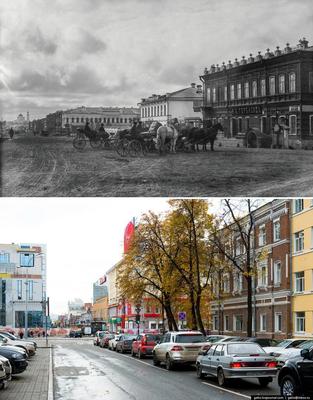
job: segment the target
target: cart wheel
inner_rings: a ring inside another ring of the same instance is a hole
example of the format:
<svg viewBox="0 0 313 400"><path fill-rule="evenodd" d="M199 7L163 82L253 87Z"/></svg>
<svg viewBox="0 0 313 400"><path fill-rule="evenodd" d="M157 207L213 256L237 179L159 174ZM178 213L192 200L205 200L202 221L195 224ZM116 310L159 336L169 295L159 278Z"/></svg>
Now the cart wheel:
<svg viewBox="0 0 313 400"><path fill-rule="evenodd" d="M116 149L117 153L121 156L124 157L128 155L128 142L126 140L122 140L117 144Z"/></svg>
<svg viewBox="0 0 313 400"><path fill-rule="evenodd" d="M78 150L83 150L85 148L86 144L86 139L81 137L75 137L73 141L73 146Z"/></svg>
<svg viewBox="0 0 313 400"><path fill-rule="evenodd" d="M143 153L141 144L138 140L134 140L130 142L128 147L129 151L129 155L133 157L138 156L139 156Z"/></svg>
<svg viewBox="0 0 313 400"><path fill-rule="evenodd" d="M91 137L90 140L90 146L93 148L99 148L101 145L101 138L96 136L95 137Z"/></svg>
<svg viewBox="0 0 313 400"><path fill-rule="evenodd" d="M102 145L103 149L108 150L112 149L111 148L111 144L109 140L106 139L102 141Z"/></svg>

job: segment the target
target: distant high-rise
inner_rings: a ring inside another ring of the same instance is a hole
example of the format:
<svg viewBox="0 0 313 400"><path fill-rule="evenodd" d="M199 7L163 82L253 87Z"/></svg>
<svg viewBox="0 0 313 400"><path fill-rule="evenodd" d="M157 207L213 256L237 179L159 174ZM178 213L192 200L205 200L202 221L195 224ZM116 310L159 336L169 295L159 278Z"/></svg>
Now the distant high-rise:
<svg viewBox="0 0 313 400"><path fill-rule="evenodd" d="M98 281L93 284L93 303L95 303L97 299L108 295L108 289L106 285L105 284L99 285Z"/></svg>

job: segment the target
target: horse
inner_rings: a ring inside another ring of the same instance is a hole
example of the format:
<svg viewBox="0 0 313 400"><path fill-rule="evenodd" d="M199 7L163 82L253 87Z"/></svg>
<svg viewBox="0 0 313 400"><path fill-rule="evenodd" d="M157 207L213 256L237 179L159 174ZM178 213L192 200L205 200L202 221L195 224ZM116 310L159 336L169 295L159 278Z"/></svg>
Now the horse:
<svg viewBox="0 0 313 400"><path fill-rule="evenodd" d="M156 143L158 151L161 153L165 151L165 145L166 139L170 139L170 151L174 153L176 152L176 144L179 134L178 130L172 125L170 126L160 126L157 130L156 139Z"/></svg>
<svg viewBox="0 0 313 400"><path fill-rule="evenodd" d="M205 152L207 143L210 143L210 147L211 151L214 151L214 143L216 139L217 135L219 131L225 131L220 123L218 123L210 127L198 128L192 128L188 130L185 130L184 133L185 141L193 146L198 149L198 145L202 145L204 150Z"/></svg>

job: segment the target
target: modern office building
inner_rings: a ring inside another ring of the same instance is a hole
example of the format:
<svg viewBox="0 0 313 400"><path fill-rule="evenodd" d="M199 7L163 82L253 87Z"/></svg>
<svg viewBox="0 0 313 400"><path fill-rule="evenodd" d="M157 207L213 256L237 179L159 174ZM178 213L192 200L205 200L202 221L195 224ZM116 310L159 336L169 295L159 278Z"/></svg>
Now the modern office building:
<svg viewBox="0 0 313 400"><path fill-rule="evenodd" d="M108 295L108 288L106 284L104 283L100 284L98 279L98 281L93 284L93 303L96 303L97 300L104 297Z"/></svg>
<svg viewBox="0 0 313 400"><path fill-rule="evenodd" d="M42 244L13 244L0 244L0 289L1 293L0 300L0 326L4 327L21 328L25 327L25 319L27 314L28 327L43 327L46 299L46 246Z"/></svg>

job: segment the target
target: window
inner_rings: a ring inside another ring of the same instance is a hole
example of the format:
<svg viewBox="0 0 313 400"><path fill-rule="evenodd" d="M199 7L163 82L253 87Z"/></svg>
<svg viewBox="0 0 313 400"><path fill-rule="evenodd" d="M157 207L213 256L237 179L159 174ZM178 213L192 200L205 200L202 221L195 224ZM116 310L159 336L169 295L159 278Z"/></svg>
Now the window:
<svg viewBox="0 0 313 400"><path fill-rule="evenodd" d="M235 86L236 85L232 84L230 86L230 99L233 100L235 99Z"/></svg>
<svg viewBox="0 0 313 400"><path fill-rule="evenodd" d="M252 97L257 97L257 81L253 81L252 84Z"/></svg>
<svg viewBox="0 0 313 400"><path fill-rule="evenodd" d="M74 123L75 120L73 116L71 119L72 124L73 123Z"/></svg>
<svg viewBox="0 0 313 400"><path fill-rule="evenodd" d="M238 118L238 132L242 132L242 118Z"/></svg>
<svg viewBox="0 0 313 400"><path fill-rule="evenodd" d="M28 300L33 300L33 280L29 280L28 283Z"/></svg>
<svg viewBox="0 0 313 400"><path fill-rule="evenodd" d="M281 238L280 221L278 220L277 220L275 222L274 220L273 227L273 232L274 242L279 241Z"/></svg>
<svg viewBox="0 0 313 400"><path fill-rule="evenodd" d="M265 332L267 328L267 321L266 314L261 314L260 317L260 331Z"/></svg>
<svg viewBox="0 0 313 400"><path fill-rule="evenodd" d="M279 285L281 284L281 263L280 261L276 261L274 264L274 285L278 286Z"/></svg>
<svg viewBox="0 0 313 400"><path fill-rule="evenodd" d="M240 272L235 272L233 280L233 287L235 292L241 291L243 287L242 284L242 276Z"/></svg>
<svg viewBox="0 0 313 400"><path fill-rule="evenodd" d="M296 77L295 73L290 73L289 76L289 92L294 93L296 90Z"/></svg>
<svg viewBox="0 0 313 400"><path fill-rule="evenodd" d="M266 116L262 116L261 119L261 131L262 133L266 133L267 131L267 118Z"/></svg>
<svg viewBox="0 0 313 400"><path fill-rule="evenodd" d="M291 115L289 118L289 124L290 130L290 134L296 134L297 132L296 125L297 119L296 115Z"/></svg>
<svg viewBox="0 0 313 400"><path fill-rule="evenodd" d="M223 290L225 293L229 293L230 291L230 277L228 273L223 275Z"/></svg>
<svg viewBox="0 0 313 400"><path fill-rule="evenodd" d="M17 280L17 293L18 299L22 299L22 280Z"/></svg>
<svg viewBox="0 0 313 400"><path fill-rule="evenodd" d="M304 231L300 231L294 234L294 250L295 252L299 252L303 250L304 248Z"/></svg>
<svg viewBox="0 0 313 400"><path fill-rule="evenodd" d="M76 121L76 123L79 123L79 118L77 116Z"/></svg>
<svg viewBox="0 0 313 400"><path fill-rule="evenodd" d="M213 330L216 331L219 329L219 319L217 315L214 315L213 318Z"/></svg>
<svg viewBox="0 0 313 400"><path fill-rule="evenodd" d="M304 203L303 199L295 199L294 202L294 213L298 213L302 211L303 211L304 207Z"/></svg>
<svg viewBox="0 0 313 400"><path fill-rule="evenodd" d="M211 101L211 89L209 86L207 89L207 102L210 103Z"/></svg>
<svg viewBox="0 0 313 400"><path fill-rule="evenodd" d="M20 253L20 267L34 267L34 254L32 253Z"/></svg>
<svg viewBox="0 0 313 400"><path fill-rule="evenodd" d="M224 331L230 331L230 320L228 315L225 315L224 318Z"/></svg>
<svg viewBox="0 0 313 400"><path fill-rule="evenodd" d="M164 105L164 115L166 115L166 105Z"/></svg>
<svg viewBox="0 0 313 400"><path fill-rule="evenodd" d="M4 264L10 263L10 257L9 253L0 253L0 263L6 263Z"/></svg>
<svg viewBox="0 0 313 400"><path fill-rule="evenodd" d="M214 87L212 91L212 101L215 102L216 102L216 88Z"/></svg>
<svg viewBox="0 0 313 400"><path fill-rule="evenodd" d="M300 333L304 333L305 331L305 312L296 312L295 315L295 320L296 332Z"/></svg>
<svg viewBox="0 0 313 400"><path fill-rule="evenodd" d="M224 345L217 345L216 349L215 350L214 356L223 356L224 354Z"/></svg>
<svg viewBox="0 0 313 400"><path fill-rule="evenodd" d="M239 238L238 237L235 241L235 255L237 256L241 254L241 239Z"/></svg>
<svg viewBox="0 0 313 400"><path fill-rule="evenodd" d="M282 314L280 313L275 313L275 332L281 332L282 330Z"/></svg>
<svg viewBox="0 0 313 400"><path fill-rule="evenodd" d="M85 122L84 121L84 118L81 118L81 123Z"/></svg>
<svg viewBox="0 0 313 400"><path fill-rule="evenodd" d="M261 85L261 96L266 96L266 81L265 79L261 79L260 83Z"/></svg>
<svg viewBox="0 0 313 400"><path fill-rule="evenodd" d="M285 75L279 75L279 93L283 94L284 92L285 94Z"/></svg>
<svg viewBox="0 0 313 400"><path fill-rule="evenodd" d="M225 86L224 89L224 100L227 101L228 97L228 93L227 86Z"/></svg>
<svg viewBox="0 0 313 400"><path fill-rule="evenodd" d="M258 243L259 241L259 246L262 246L266 244L266 234L265 225L261 225L259 228L259 235L258 239L259 237Z"/></svg>
<svg viewBox="0 0 313 400"><path fill-rule="evenodd" d="M304 271L300 272L296 272L295 275L295 288L296 292L303 292L304 290L305 285L304 276Z"/></svg>
<svg viewBox="0 0 313 400"><path fill-rule="evenodd" d="M241 99L242 97L241 83L238 83L237 86L237 99Z"/></svg>
<svg viewBox="0 0 313 400"><path fill-rule="evenodd" d="M69 123L69 118L67 116L66 121L66 123Z"/></svg>
<svg viewBox="0 0 313 400"><path fill-rule="evenodd" d="M312 135L313 135L313 115L310 115L309 118L309 134Z"/></svg>
<svg viewBox="0 0 313 400"><path fill-rule="evenodd" d="M235 315L234 318L234 323L235 331L242 331L243 327L243 319L242 315Z"/></svg>
<svg viewBox="0 0 313 400"><path fill-rule="evenodd" d="M258 265L258 287L266 287L268 284L268 269L267 264L268 263L264 262Z"/></svg>
<svg viewBox="0 0 313 400"><path fill-rule="evenodd" d="M244 94L245 98L249 98L249 82L245 82L244 85Z"/></svg>
<svg viewBox="0 0 313 400"><path fill-rule="evenodd" d="M275 76L271 76L270 78L269 76L269 89L270 95L275 95L276 90L275 85Z"/></svg>
<svg viewBox="0 0 313 400"><path fill-rule="evenodd" d="M157 116L159 116L159 104L157 107Z"/></svg>

